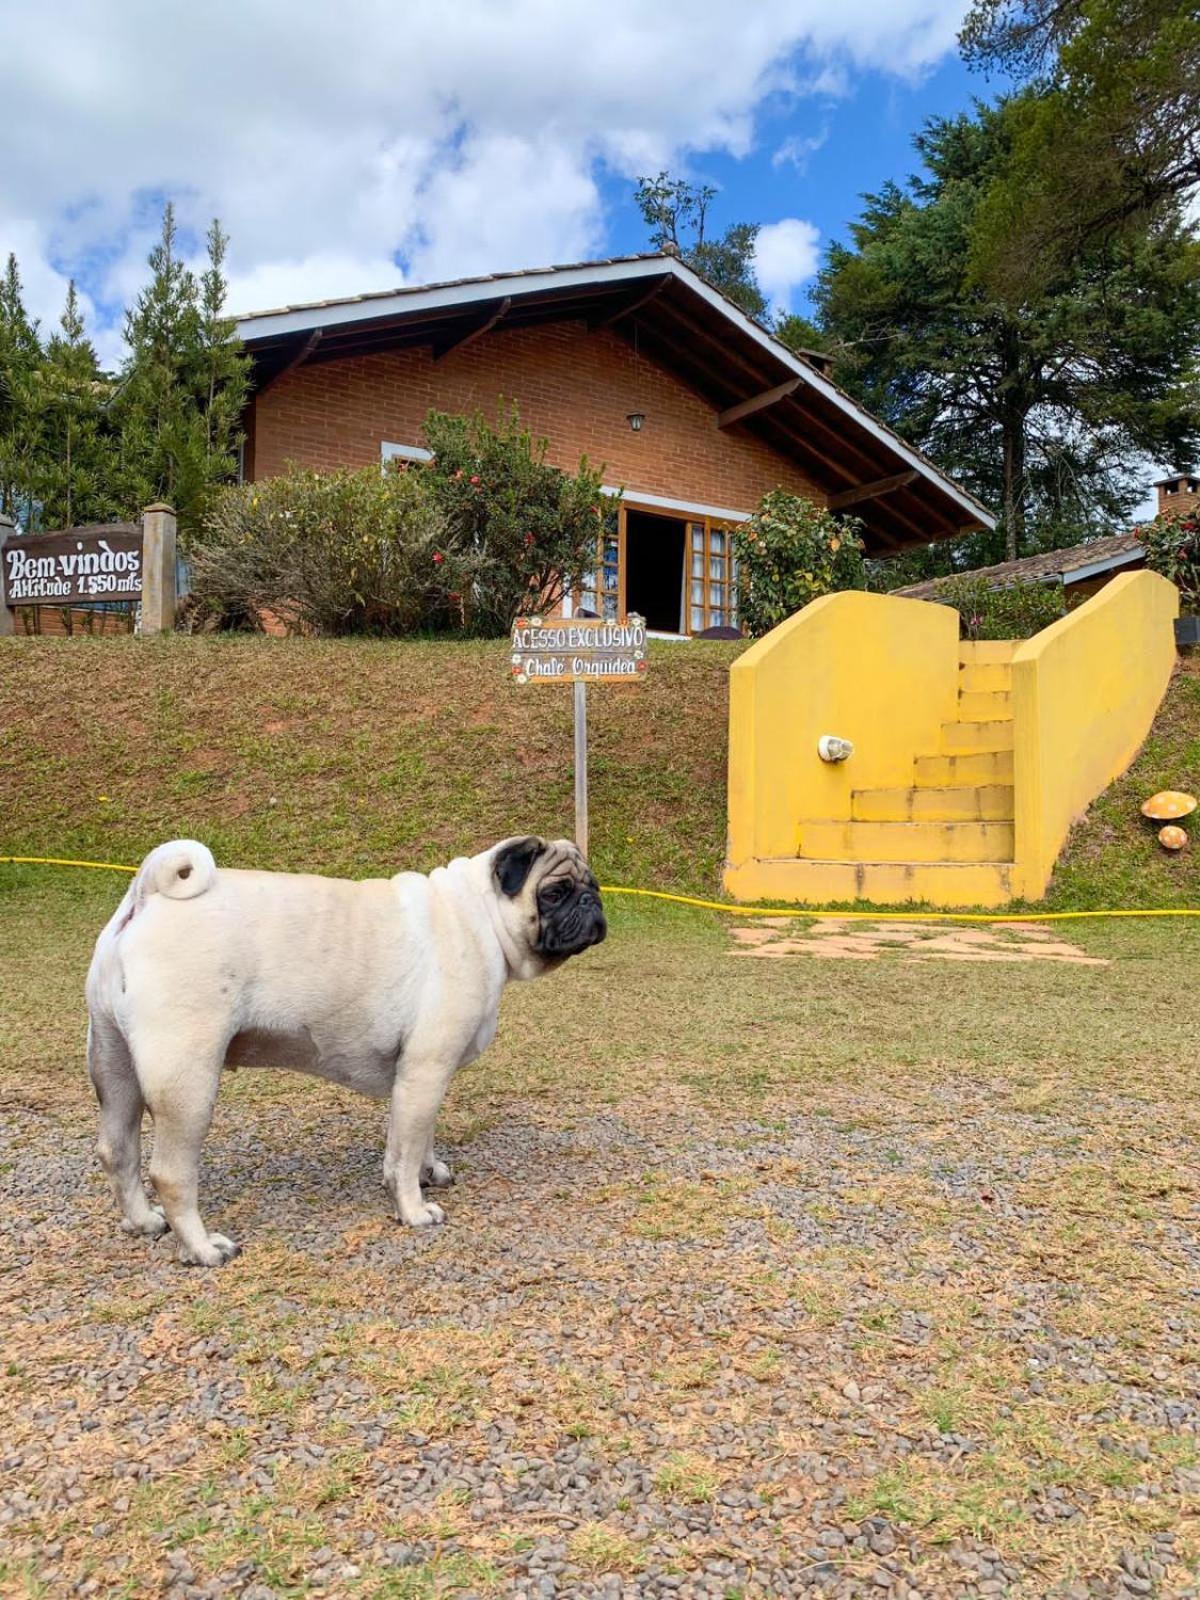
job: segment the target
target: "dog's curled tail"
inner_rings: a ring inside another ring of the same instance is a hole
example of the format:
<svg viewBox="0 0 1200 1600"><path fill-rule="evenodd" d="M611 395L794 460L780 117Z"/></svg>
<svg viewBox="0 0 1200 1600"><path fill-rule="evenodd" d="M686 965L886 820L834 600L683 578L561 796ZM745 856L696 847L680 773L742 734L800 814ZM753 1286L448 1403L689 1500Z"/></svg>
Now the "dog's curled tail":
<svg viewBox="0 0 1200 1600"><path fill-rule="evenodd" d="M217 870L213 855L205 845L194 840L182 839L162 844L150 852L139 868L131 887L134 909L155 893L174 900L184 900L200 896L214 884Z"/></svg>

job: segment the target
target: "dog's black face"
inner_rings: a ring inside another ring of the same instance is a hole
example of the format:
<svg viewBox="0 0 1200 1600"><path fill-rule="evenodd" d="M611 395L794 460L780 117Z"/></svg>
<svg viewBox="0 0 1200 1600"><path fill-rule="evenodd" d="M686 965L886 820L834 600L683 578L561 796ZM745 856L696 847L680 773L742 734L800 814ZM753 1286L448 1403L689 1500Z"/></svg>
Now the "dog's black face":
<svg viewBox="0 0 1200 1600"><path fill-rule="evenodd" d="M590 870L585 870L584 877L550 876L538 887L537 900L539 913L540 935L537 948L548 956L569 957L603 941L608 931L598 885Z"/></svg>
<svg viewBox="0 0 1200 1600"><path fill-rule="evenodd" d="M598 884L579 849L570 841L549 842L533 836L505 842L496 852L492 868L500 893L528 908L529 946L549 964L556 964L604 940L607 930Z"/></svg>

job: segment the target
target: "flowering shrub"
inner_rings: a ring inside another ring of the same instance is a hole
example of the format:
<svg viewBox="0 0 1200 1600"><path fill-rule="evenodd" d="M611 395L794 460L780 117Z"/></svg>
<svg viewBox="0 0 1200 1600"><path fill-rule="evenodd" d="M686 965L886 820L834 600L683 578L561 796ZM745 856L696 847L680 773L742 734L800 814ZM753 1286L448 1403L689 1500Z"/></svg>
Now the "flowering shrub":
<svg viewBox="0 0 1200 1600"><path fill-rule="evenodd" d="M1156 516L1152 521L1133 530L1144 545L1147 567L1174 582L1180 591L1182 609L1186 612L1200 612L1200 511L1191 509L1180 512L1170 512Z"/></svg>
<svg viewBox="0 0 1200 1600"><path fill-rule="evenodd" d="M193 624L262 628L264 612L274 613L288 628L329 634L368 633L395 635L461 626L461 595L472 583L473 558L455 546L421 473L370 468L323 473L293 469L278 477L222 491L189 551Z"/></svg>
<svg viewBox="0 0 1200 1600"><path fill-rule="evenodd" d="M601 475L582 459L575 476L545 463L547 444L522 427L515 407L502 413L494 428L481 415L453 416L433 411L426 418L423 431L434 459L427 466L411 470L426 479L454 544L470 558L473 583L464 593L465 623L474 632L489 635L507 634L515 617L530 610L550 611L596 564L602 509L611 501L601 493Z"/></svg>
<svg viewBox="0 0 1200 1600"><path fill-rule="evenodd" d="M1004 588L990 588L986 580L966 576L942 578L934 583L934 597L937 602L954 607L961 615L963 637L975 640L1027 639L1066 614L1064 592L1061 584L1034 584Z"/></svg>
<svg viewBox="0 0 1200 1600"><path fill-rule="evenodd" d="M780 489L766 494L752 518L732 531L733 546L738 565L739 618L743 629L755 636L766 633L814 599L835 590L866 588L866 573L858 519L837 516L810 501Z"/></svg>

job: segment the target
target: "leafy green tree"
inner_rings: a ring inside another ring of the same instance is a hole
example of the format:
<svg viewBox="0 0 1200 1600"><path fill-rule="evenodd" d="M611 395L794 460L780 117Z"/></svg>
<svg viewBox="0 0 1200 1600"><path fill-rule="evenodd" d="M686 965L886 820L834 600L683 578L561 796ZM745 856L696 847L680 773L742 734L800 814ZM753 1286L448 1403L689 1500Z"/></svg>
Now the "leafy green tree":
<svg viewBox="0 0 1200 1600"><path fill-rule="evenodd" d="M472 574L468 591L459 593L464 625L483 636L505 634L516 617L534 610L550 611L597 566L603 511L610 502L601 492L602 474L583 459L573 475L546 463L547 442L523 428L515 407L503 413L493 428L482 415L456 416L430 411L423 430L434 460L421 470L446 525L447 547Z"/></svg>
<svg viewBox="0 0 1200 1600"><path fill-rule="evenodd" d="M42 357L36 324L29 319L24 306L21 281L16 256L10 253L0 287L0 509L27 526L34 508L32 481L34 470L36 430L34 395L35 376Z"/></svg>
<svg viewBox="0 0 1200 1600"><path fill-rule="evenodd" d="M163 498L175 507L185 537L200 525L214 487L233 476L241 437L237 426L248 383L248 359L235 340L232 323L223 315L226 287L223 270L226 239L215 222L208 235L208 267L199 283L180 255L173 206L166 205L160 239L148 258L153 277L126 316L127 359L117 399L121 454L120 469L125 501L135 507Z"/></svg>
<svg viewBox="0 0 1200 1600"><path fill-rule="evenodd" d="M931 122L915 142L925 170L902 187L891 183L867 199L849 245L834 244L819 278L816 297L822 326L836 344L838 377L854 394L1002 514L1003 548L977 538L973 558L984 562L1065 544L1123 523L1140 495L1145 458L1186 461L1200 442L1200 414L1193 362L1200 338L1200 257L1194 240L1178 215L1166 211L1138 232L1091 242L1048 278L1041 273L1003 294L981 282L971 267L981 212L1011 170L1014 102Z"/></svg>
<svg viewBox="0 0 1200 1600"><path fill-rule="evenodd" d="M32 382L36 458L32 486L38 503L40 525L49 529L117 518L121 510L112 471L114 448L104 411L113 386L101 373L95 350L87 336L74 281L70 283L59 332L51 336Z"/></svg>
<svg viewBox="0 0 1200 1600"><path fill-rule="evenodd" d="M836 590L867 588L860 523L855 518L836 515L808 499L779 489L765 495L750 520L733 528L732 543L738 566L738 617L744 630L754 636L764 635L813 600Z"/></svg>
<svg viewBox="0 0 1200 1600"><path fill-rule="evenodd" d="M827 333L817 323L798 313L787 313L777 318L773 331L778 339L794 351L802 353L813 352L824 354L831 354L831 342Z"/></svg>
<svg viewBox="0 0 1200 1600"><path fill-rule="evenodd" d="M760 224L734 223L715 239L707 233L708 210L717 192L713 186L693 184L662 171L656 178L640 177L634 197L650 233L650 242L656 250L670 249L758 322L766 319L768 304L755 278L754 249Z"/></svg>
<svg viewBox="0 0 1200 1600"><path fill-rule="evenodd" d="M960 35L963 54L973 66L1002 69L1036 91L1020 99L1014 121L1013 155L1007 171L987 200L974 248L976 272L998 286L1026 280L1031 270L1056 271L1093 238L1140 232L1148 221L1189 202L1200 186L1200 14L1193 0L975 0Z"/></svg>

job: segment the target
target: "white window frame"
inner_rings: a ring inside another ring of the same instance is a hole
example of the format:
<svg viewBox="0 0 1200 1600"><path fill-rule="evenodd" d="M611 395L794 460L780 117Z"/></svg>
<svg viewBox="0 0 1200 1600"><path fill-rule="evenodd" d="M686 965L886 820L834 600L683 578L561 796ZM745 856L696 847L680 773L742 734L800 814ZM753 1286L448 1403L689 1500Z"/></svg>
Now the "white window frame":
<svg viewBox="0 0 1200 1600"><path fill-rule="evenodd" d="M427 462L433 459L433 452L423 447L383 441L381 445L381 460L383 464L394 459L419 462Z"/></svg>

